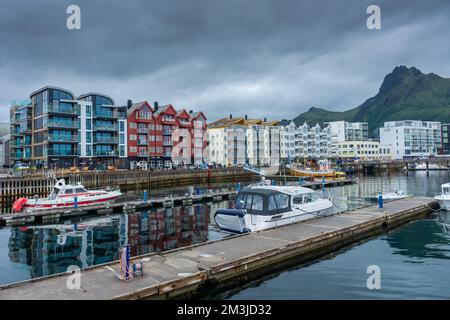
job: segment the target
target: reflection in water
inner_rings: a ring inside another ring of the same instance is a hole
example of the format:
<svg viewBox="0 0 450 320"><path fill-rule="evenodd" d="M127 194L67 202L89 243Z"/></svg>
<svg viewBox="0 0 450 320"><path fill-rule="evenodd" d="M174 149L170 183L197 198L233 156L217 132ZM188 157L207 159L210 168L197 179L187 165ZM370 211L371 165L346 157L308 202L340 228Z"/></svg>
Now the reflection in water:
<svg viewBox="0 0 450 320"><path fill-rule="evenodd" d="M378 297L397 298L449 297L447 285L441 277L450 278L450 234L445 232L450 225L450 213L439 213L431 219L411 223L378 238L350 247L311 265L288 272L284 272L270 280L261 282L261 286L243 290L233 298L254 298L309 299ZM72 221L58 225L0 229L0 284L8 283L65 271L69 265L88 266L119 259L119 247L128 243L131 247L132 255L137 255L168 250L209 240L222 238L227 235L214 226L213 215L218 208L229 207L229 201L128 214L118 214L79 220L75 229ZM333 188L326 190L332 193L336 211L345 210L373 203L371 197L379 192L401 190L408 194L420 196L433 196L440 191L440 185L450 180L447 172L431 172L428 178L425 173L418 172L407 175L358 178L358 184ZM368 263L380 265L383 271L382 291L368 291L366 285Z"/></svg>
<svg viewBox="0 0 450 320"><path fill-rule="evenodd" d="M395 231L389 234L386 239L390 246L394 249L393 254L398 254L403 255L409 258L423 258L450 259L449 243L450 238L448 234L443 233L442 220L447 221L448 217L450 213L446 212L439 212L434 215L436 219L423 221L420 223L411 223L401 228L401 231Z"/></svg>
<svg viewBox="0 0 450 320"><path fill-rule="evenodd" d="M82 267L99 264L118 259L120 247L128 243L131 247L132 256L173 249L202 242L208 240L209 207L204 204L185 207L180 207L132 213L112 215L105 218L90 219L73 224L11 228L11 233L8 245L10 262L30 265L30 274L33 278L66 271L68 266L75 265Z"/></svg>

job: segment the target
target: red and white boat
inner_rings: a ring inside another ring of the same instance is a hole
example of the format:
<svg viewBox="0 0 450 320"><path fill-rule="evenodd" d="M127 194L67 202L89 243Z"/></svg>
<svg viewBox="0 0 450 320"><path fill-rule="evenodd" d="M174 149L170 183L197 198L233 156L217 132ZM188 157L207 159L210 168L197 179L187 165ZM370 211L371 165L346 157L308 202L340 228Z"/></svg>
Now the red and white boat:
<svg viewBox="0 0 450 320"><path fill-rule="evenodd" d="M50 195L46 198L32 198L34 199L21 198L15 201L13 207L15 212L42 210L57 208L67 208L75 206L75 198L78 207L87 206L98 204L106 204L114 202L122 193L118 190L110 190L106 189L102 190L86 190L84 186L80 184L72 185L66 184L64 179L60 179L56 183Z"/></svg>

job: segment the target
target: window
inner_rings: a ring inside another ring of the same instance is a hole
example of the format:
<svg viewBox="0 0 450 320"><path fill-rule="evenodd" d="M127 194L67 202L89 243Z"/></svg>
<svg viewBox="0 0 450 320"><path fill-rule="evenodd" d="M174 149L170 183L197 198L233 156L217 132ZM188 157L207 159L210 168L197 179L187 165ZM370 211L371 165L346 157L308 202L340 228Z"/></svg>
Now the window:
<svg viewBox="0 0 450 320"><path fill-rule="evenodd" d="M303 203L303 197L301 196L296 196L298 197L294 197L293 200L293 204L299 205Z"/></svg>
<svg viewBox="0 0 450 320"><path fill-rule="evenodd" d="M289 207L289 196L285 194L281 194L282 193L274 195L275 199L278 209L284 209Z"/></svg>
<svg viewBox="0 0 450 320"><path fill-rule="evenodd" d="M254 195L253 198L252 207L252 211L262 211L263 209L263 200L262 196L256 195Z"/></svg>
<svg viewBox="0 0 450 320"><path fill-rule="evenodd" d="M276 204L274 196L270 196L269 198L268 209L269 211L276 210L277 210Z"/></svg>
<svg viewBox="0 0 450 320"><path fill-rule="evenodd" d="M252 195L248 195L246 198L245 209L246 209L250 210L251 208L252 200L253 196Z"/></svg>

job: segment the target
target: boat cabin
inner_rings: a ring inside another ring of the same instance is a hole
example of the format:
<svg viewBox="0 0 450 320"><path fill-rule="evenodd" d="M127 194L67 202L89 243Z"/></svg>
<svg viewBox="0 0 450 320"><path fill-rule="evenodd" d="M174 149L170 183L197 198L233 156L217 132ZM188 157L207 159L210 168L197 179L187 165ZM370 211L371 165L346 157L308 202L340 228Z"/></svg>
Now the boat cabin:
<svg viewBox="0 0 450 320"><path fill-rule="evenodd" d="M64 180L59 180L55 185L53 189L48 198L50 200L55 200L57 197L67 195L74 195L84 193L88 192L87 191L82 185L66 185Z"/></svg>
<svg viewBox="0 0 450 320"><path fill-rule="evenodd" d="M288 212L302 205L318 200L319 196L317 193L310 189L302 188L302 192L298 192L294 193L290 192L283 192L283 190L277 190L283 187L262 187L260 188L245 189L238 194L236 202L236 209L245 209L248 214L263 215L273 215Z"/></svg>

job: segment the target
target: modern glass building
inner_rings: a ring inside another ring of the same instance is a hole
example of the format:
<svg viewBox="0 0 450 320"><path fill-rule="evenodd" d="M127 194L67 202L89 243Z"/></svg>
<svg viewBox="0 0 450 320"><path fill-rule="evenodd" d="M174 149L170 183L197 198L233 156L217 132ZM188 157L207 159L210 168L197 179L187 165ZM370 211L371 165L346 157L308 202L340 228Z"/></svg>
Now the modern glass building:
<svg viewBox="0 0 450 320"><path fill-rule="evenodd" d="M23 160L31 160L32 125L32 111L31 100L24 100L22 101L13 101L10 110L10 160L13 164Z"/></svg>
<svg viewBox="0 0 450 320"><path fill-rule="evenodd" d="M119 165L119 159L123 159L125 163L127 145L126 132L127 106L116 106L112 98L103 94L93 93L88 93L78 97L80 108L80 129L81 141L79 153L84 162L94 162L98 164Z"/></svg>
<svg viewBox="0 0 450 320"><path fill-rule="evenodd" d="M48 86L31 93L29 102L14 102L11 108L11 163L26 162L38 168L57 168L88 165L97 162L116 165L116 160L120 157L126 158L126 107L115 107L112 98L101 94L90 93L76 98L72 92L61 88Z"/></svg>

